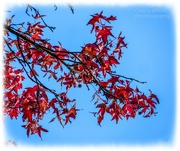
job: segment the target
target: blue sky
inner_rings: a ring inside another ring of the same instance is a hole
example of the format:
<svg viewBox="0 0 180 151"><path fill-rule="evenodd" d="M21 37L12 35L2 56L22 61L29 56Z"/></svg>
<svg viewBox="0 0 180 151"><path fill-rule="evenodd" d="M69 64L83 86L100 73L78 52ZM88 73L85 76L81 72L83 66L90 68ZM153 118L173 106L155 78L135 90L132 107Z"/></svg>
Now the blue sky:
<svg viewBox="0 0 180 151"><path fill-rule="evenodd" d="M65 48L71 51L76 51L81 49L84 44L94 41L94 35L89 34L91 27L86 25L90 18L90 15L103 11L106 16L112 15L117 16L117 20L112 23L114 35L118 35L121 30L125 38L125 40L128 44L128 49L124 49L124 53L119 65L116 70L119 74L138 79L142 81L147 81L147 84L143 85L135 82L131 85L137 86L148 95L150 88L159 97L160 103L157 107L158 114L149 118L143 118L142 116L138 116L134 119L130 119L127 121L124 119L117 124L113 121L110 121L110 117L106 116L100 127L97 124L97 119L91 114L88 112L95 111L92 101L90 103L94 90L88 91L84 85L81 89L77 88L69 92L69 97L77 99L77 108L84 109L79 112L76 119L70 124L66 125L64 129L59 125L58 120L50 124L48 123L52 117L50 111L41 123L43 127L48 129L49 133L42 133L43 141L36 135L33 135L27 138L26 131L20 126L24 124L19 120L12 120L6 118L5 123L7 139L11 138L16 141L17 144L38 145L86 145L90 144L94 145L113 144L125 144L129 145L138 144L156 144L160 142L167 144L173 143L172 142L174 132L175 116L175 78L175 36L173 15L170 9L165 7L145 6L110 7L100 6L82 6L74 5L75 13L73 15L67 6L62 7L58 6L58 10L54 11L53 5L43 7L37 6L42 14L47 14L46 22L56 27L56 31L52 33L48 30L46 37L50 37L53 44L58 44L57 41L60 41ZM25 8L21 7L15 7L6 15L10 16L16 14L14 22L19 23L23 21L22 19L29 19L25 13ZM47 80L46 85L52 85L58 88L60 86ZM28 86L29 82L24 83Z"/></svg>

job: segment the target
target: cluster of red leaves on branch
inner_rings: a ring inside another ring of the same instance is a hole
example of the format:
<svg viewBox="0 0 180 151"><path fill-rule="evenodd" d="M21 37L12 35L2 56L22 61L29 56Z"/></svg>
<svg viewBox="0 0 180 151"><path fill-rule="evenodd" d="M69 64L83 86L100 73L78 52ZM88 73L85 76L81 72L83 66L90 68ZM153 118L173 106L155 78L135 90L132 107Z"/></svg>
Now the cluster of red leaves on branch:
<svg viewBox="0 0 180 151"><path fill-rule="evenodd" d="M22 120L27 123L21 127L27 128L27 135L33 134L37 133L41 138L41 131L49 132L41 126L39 122L49 110L56 116L49 121L52 122L57 119L63 127L72 120L76 118L77 111L79 111L76 107L76 99L72 100L68 98L68 91L72 88L79 87L83 84L85 84L89 90L89 85L93 85L97 88L93 96L97 110L93 115L97 116L99 126L100 125L106 113L112 115L112 120L116 120L116 124L124 116L127 120L129 117L134 118L137 112L140 114L144 114L144 117L148 117L155 113L154 110L159 102L157 97L150 90L150 95L148 96L136 89L131 88L130 83L132 81L139 81L134 79L115 74L113 70L114 67L119 64L119 61L122 55L122 48L127 47L127 45L124 41L124 37L121 36L121 32L116 38L112 33L112 26L107 25L117 18L113 16L108 17L103 16L103 12L93 15L87 24L88 25L92 25L91 33L95 32L95 42L86 44L82 48L81 52L67 51L61 44L53 46L48 40L43 37L44 31L47 27L52 31L56 28L48 26L44 20L45 15L42 15L33 7L28 4L26 12L29 16L29 11L36 13L32 16L36 23L29 23L13 24L12 21L14 16L6 21L7 22L4 26L4 66L5 74L4 83L5 87L4 98L4 114L9 116L12 118L17 118L19 114L22 114ZM40 72L44 73L44 77L53 79L62 86L66 87L66 92L59 92L47 86L41 82ZM28 80L29 78L34 84L34 86L24 88L22 85L24 80ZM15 62L19 63L18 69L12 66L14 61Z"/></svg>
<svg viewBox="0 0 180 151"><path fill-rule="evenodd" d="M120 75L113 74L112 67L118 64L122 54L122 48L128 46L124 41L124 37L121 37L122 32L118 35L116 44L114 43L114 39L110 39L116 37L111 33L112 27L105 24L110 22L116 20L116 17L112 16L108 17L102 15L103 11L99 14L92 15L92 19L87 23L92 25L92 28L91 32L95 32L96 39L95 43L84 45L82 52L78 57L88 66L88 72L90 68L90 71L88 77L91 77L88 82L90 83L95 82L100 88L94 93L93 99L97 98L95 104L97 104L96 108L100 108L98 112L94 112L94 115L98 114L98 124L100 124L104 118L105 113L111 114L112 120L116 120L116 124L124 116L127 120L129 117L134 118L136 115L136 111L140 114L144 113L144 117L148 117L155 113L154 110L156 108L156 104L159 103L157 96L153 94L150 89L150 93L149 97L140 92L138 88L134 89L130 87L130 81L126 80L122 80ZM84 65L84 67L81 66L81 77L83 72L86 76L87 69ZM104 95L105 99L100 96ZM97 82L94 76L98 79ZM88 80L84 80L84 84L85 82Z"/></svg>

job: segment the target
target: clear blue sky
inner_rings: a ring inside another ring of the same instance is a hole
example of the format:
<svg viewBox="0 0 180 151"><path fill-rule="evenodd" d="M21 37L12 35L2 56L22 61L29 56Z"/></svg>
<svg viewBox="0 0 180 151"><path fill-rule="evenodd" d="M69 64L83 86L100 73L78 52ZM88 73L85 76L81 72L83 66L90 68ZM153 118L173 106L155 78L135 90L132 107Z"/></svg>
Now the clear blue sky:
<svg viewBox="0 0 180 151"><path fill-rule="evenodd" d="M112 15L117 16L117 20L112 23L114 35L118 35L121 30L125 38L125 40L128 44L128 49L123 49L124 53L121 59L121 63L116 70L119 74L135 78L142 81L148 81L144 85L134 82L133 86L138 86L141 90L147 94L149 93L148 89L151 89L158 97L161 103L157 107L158 114L149 118L143 118L142 116L138 116L134 119L123 119L116 125L114 121L110 121L110 117L107 115L102 123L100 128L97 123L97 119L91 114L88 112L95 111L92 101L90 103L94 90L88 91L86 86L74 89L69 92L69 97L77 99L77 108L84 110L78 112L77 117L71 124L66 125L63 130L58 121L49 124L49 122L53 116L50 111L41 123L41 124L50 131L42 134L43 141L36 135L32 135L27 139L26 130L20 126L24 124L19 120L12 120L6 118L5 123L7 139L13 139L17 144L38 145L82 145L125 144L130 145L137 144L144 145L142 144L171 143L174 135L175 113L175 45L174 24L173 15L170 9L164 7L134 6L121 7L89 6L73 6L75 10L75 14L72 14L68 6L58 7L57 11L54 11L54 7L49 5L49 6L43 7L37 6L42 14L47 14L46 22L51 25L56 27L56 31L52 33L48 30L46 37L50 38L53 44L58 44L57 41L60 41L65 48L71 51L79 51L84 44L94 41L94 35L89 34L91 27L86 25L90 18L90 15L103 11L106 16ZM10 16L15 14L14 22L20 23L30 18L25 14L25 8L16 6L6 15ZM61 89L58 84L47 81L45 84ZM28 82L24 83L28 86Z"/></svg>

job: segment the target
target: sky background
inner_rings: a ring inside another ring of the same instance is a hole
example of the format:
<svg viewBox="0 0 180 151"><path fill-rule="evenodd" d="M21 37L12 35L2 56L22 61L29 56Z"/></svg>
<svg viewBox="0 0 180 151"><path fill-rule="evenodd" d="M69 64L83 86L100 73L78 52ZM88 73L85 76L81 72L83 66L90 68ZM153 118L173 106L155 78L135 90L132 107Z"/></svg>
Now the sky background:
<svg viewBox="0 0 180 151"><path fill-rule="evenodd" d="M119 121L119 124L115 124L115 121L110 121L110 117L107 115L102 123L102 127L98 126L96 118L88 112L95 111L93 103L91 100L94 93L93 89L89 92L85 86L74 89L69 92L69 97L77 99L77 108L82 109L82 111L78 112L77 117L71 124L66 125L64 129L61 126L57 120L49 124L49 122L53 116L49 112L41 123L44 127L50 131L47 133L42 133L43 141L36 135L32 135L27 139L26 130L21 127L24 123L21 122L21 118L18 120L10 120L9 118L5 118L5 123L7 138L14 140L17 144L36 145L97 145L110 144L117 145L125 144L129 145L138 144L142 145L147 144L155 144L160 143L171 144L174 135L175 113L175 45L174 24L173 15L170 8L149 6L135 6L119 7L113 6L109 7L101 6L83 6L73 5L75 12L73 15L68 7L69 6L58 6L57 12L52 5L41 7L40 5L35 8L39 8L40 12L47 15L45 19L48 24L56 27L56 31L52 33L49 30L45 36L51 39L52 44L57 44L59 40L65 48L71 51L79 51L84 44L94 42L94 35L90 34L91 26L85 26L93 14L99 13L103 10L105 16L109 16L112 15L117 16L117 20L112 23L114 36L118 36L119 32L122 31L122 35L126 37L125 40L128 44L128 49L123 49L124 54L116 71L117 73L143 81L147 81L147 84L143 85L135 82L131 85L135 87L137 86L148 95L149 93L148 89L150 89L158 96L160 103L157 107L156 111L158 112L157 116L153 116L149 118L143 118L142 116L138 116L134 119L124 120ZM17 15L13 19L15 23L20 23L29 18L25 13L25 7L15 7L11 8L11 13L7 13L7 16ZM48 80L45 84L58 88L60 86ZM30 83L26 81L25 84L29 87Z"/></svg>

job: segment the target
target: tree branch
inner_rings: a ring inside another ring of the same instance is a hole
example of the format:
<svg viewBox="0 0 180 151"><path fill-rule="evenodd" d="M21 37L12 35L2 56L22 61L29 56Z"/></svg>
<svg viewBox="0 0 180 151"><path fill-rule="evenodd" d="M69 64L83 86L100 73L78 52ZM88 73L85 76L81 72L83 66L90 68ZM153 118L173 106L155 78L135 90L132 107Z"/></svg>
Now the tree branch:
<svg viewBox="0 0 180 151"><path fill-rule="evenodd" d="M40 14L38 10L33 7L29 4L27 6L26 13L29 17L30 15L28 13L28 7L31 11L34 10L35 14L36 14L40 16ZM55 30L55 27L52 27L46 24L46 23L42 17L40 17L45 26L49 28L52 32Z"/></svg>
<svg viewBox="0 0 180 151"><path fill-rule="evenodd" d="M109 74L123 78L128 80L137 82L143 84L148 83L145 81L140 81L136 79L127 77L125 76L112 73L109 73Z"/></svg>
<svg viewBox="0 0 180 151"><path fill-rule="evenodd" d="M72 65L67 64L64 59L60 59L57 55L53 53L54 51L50 49L40 45L37 43L33 41L21 34L17 31L6 25L5 24L5 28L10 32L13 34L18 36L19 37L20 37L36 47L38 49L40 49L51 55L53 57L60 61L61 61L61 63L67 67L72 75L73 75L75 79L76 78L75 73L76 75L76 71L70 67ZM86 74L90 74L90 75L94 81L104 93L104 95L107 95L112 97L116 99L120 99L118 98L111 93L113 92L111 92L104 87L101 86L99 82L101 81L97 79L92 72L82 60L76 55L72 52L66 52L71 54L87 69L88 73ZM135 81L143 84L148 82L142 82L133 78L129 78L124 76L111 73L108 74L110 74L124 78L128 80Z"/></svg>
<svg viewBox="0 0 180 151"><path fill-rule="evenodd" d="M47 90L54 95L59 102L63 102L59 100L58 95L56 92L50 89L43 84L42 84L40 80L39 82L39 80L36 76L35 74L35 79L37 80L35 80L31 77L30 76L28 73L28 72L22 63L22 62L26 64L30 69L31 71L31 67L30 67L28 62L25 60L27 59L23 60L25 59L22 60L17 57L15 53L11 48L8 43L7 43L5 39L4 40L9 49L14 55L15 57L18 61L22 67L29 79L33 82L41 86L45 89ZM23 55L22 56L23 58Z"/></svg>

